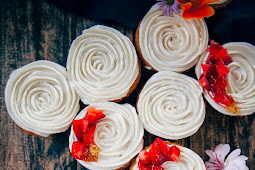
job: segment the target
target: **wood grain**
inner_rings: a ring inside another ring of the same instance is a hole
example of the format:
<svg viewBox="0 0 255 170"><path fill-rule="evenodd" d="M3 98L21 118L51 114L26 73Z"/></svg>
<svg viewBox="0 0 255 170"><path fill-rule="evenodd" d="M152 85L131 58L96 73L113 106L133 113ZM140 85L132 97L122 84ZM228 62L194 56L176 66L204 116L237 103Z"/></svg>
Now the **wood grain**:
<svg viewBox="0 0 255 170"><path fill-rule="evenodd" d="M0 152L1 156L0 163L0 169L83 169L71 155L68 148L68 138L70 129L63 133L58 134L45 138L28 135L18 128L9 116L6 109L4 98L4 91L6 83L11 72L20 67L33 61L43 59L50 60L65 66L69 48L73 40L85 29L97 24L107 25L117 29L134 41L134 36L135 30L115 24L89 20L78 15L59 8L45 1L33 0L22 1L16 0L11 1L4 1L0 3L0 35L1 39L0 44L0 61L2 65L0 69L0 93L1 91L0 100ZM246 162L250 169L255 169L255 118L255 114L243 117L232 117L223 115L214 110L207 102L207 108L205 121L198 132L191 137L180 140L172 141L190 148L201 156L203 160L209 160L204 151L207 149L212 149L220 143L230 143L232 150L239 147L242 151L242 153L250 159ZM127 98L119 103L129 103L135 106L137 96L144 84L154 72L145 69L142 63L142 77L135 91ZM145 131L145 146L151 144L156 137ZM187 75L194 76L191 70ZM81 104L81 109L85 106Z"/></svg>

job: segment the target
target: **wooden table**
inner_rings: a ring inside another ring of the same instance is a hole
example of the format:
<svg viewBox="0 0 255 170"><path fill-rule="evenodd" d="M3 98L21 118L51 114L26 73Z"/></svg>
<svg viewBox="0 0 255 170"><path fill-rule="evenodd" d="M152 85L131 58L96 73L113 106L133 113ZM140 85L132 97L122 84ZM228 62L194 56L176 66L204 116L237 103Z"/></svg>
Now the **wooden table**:
<svg viewBox="0 0 255 170"><path fill-rule="evenodd" d="M0 87L1 96L0 105L1 112L0 119L0 169L83 169L71 155L68 148L68 140L70 129L63 133L58 134L45 138L28 135L18 128L8 114L5 106L4 95L5 86L9 76L12 71L24 65L36 60L43 59L53 61L65 66L69 48L72 41L85 29L97 24L107 25L117 29L134 41L134 29L112 24L89 20L78 15L59 8L45 1L30 0L22 1L15 0L11 2L5 1L0 3L0 35L1 39L0 44L0 60L2 65L0 69L1 80ZM206 119L198 132L192 136L185 139L173 141L191 149L201 156L204 161L208 160L208 156L203 152L207 149L214 149L217 144L224 143L229 143L232 150L238 148L242 149L242 154L249 158L247 164L251 170L255 168L255 114L243 117L230 117L219 113L206 102ZM137 95L147 79L155 72L146 70L142 64L142 78L135 91L121 103L129 103L135 106ZM156 138L145 131L145 146L149 145ZM195 76L192 69L187 75ZM81 109L85 106L81 104Z"/></svg>

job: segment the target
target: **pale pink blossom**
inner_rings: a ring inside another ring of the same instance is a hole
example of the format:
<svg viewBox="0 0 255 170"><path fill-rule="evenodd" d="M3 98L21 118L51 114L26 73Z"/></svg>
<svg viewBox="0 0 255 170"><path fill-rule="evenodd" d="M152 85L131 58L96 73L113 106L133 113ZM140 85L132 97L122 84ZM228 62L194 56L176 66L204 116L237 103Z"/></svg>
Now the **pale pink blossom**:
<svg viewBox="0 0 255 170"><path fill-rule="evenodd" d="M205 152L210 158L208 162L205 162L206 169L209 170L249 170L249 169L246 165L246 160L248 160L247 156L241 155L241 151L240 149L236 149L233 151L228 155L228 154L230 151L230 145L228 144L218 144L220 145L216 146L214 151L210 150L206 150ZM227 159L226 157L227 155Z"/></svg>

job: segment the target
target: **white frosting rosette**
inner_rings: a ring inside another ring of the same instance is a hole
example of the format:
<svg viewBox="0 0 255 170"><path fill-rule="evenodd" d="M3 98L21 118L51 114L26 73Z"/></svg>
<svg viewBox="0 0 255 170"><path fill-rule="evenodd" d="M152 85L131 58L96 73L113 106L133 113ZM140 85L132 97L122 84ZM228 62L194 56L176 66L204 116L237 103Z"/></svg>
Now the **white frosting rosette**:
<svg viewBox="0 0 255 170"><path fill-rule="evenodd" d="M203 19L192 19L186 20L180 15L173 13L173 16L164 16L162 10L158 10L159 7L156 3L145 16L141 22L139 28L139 45L142 57L152 68L158 71L168 71L181 72L185 71L189 69L195 65L199 59L199 56L204 52L207 47L208 41L208 32L206 24Z"/></svg>
<svg viewBox="0 0 255 170"><path fill-rule="evenodd" d="M106 116L97 122L94 137L94 142L100 149L98 160L95 162L87 162L82 160L76 159L80 164L89 169L101 170L110 169L112 170L121 168L127 165L131 160L134 157L143 149L143 140L144 130L141 122L138 116L134 107L129 104L123 104L123 105L111 102L98 102L90 105L90 106L102 111ZM70 152L72 149L72 143L77 140L72 127L69 139L69 146ZM85 116L87 112L88 106L79 113L75 119L81 119Z"/></svg>
<svg viewBox="0 0 255 170"><path fill-rule="evenodd" d="M97 25L83 31L83 34L78 37L72 42L67 61L67 70L70 83L80 97L83 103L88 104L100 101L113 101L121 99L127 96L130 92L130 87L132 91L139 80L139 69L138 58L134 47L129 38L113 28Z"/></svg>
<svg viewBox="0 0 255 170"><path fill-rule="evenodd" d="M26 65L12 72L6 85L5 92L5 100L8 112L10 116L18 126L25 130L41 136L46 137L52 134L59 133L67 130L79 109L79 99L74 90L68 85L66 69L62 66L54 62L43 60L38 61Z"/></svg>
<svg viewBox="0 0 255 170"><path fill-rule="evenodd" d="M226 78L228 85L226 89L227 93L231 95L236 103L237 108L240 113L236 114L230 112L226 109L216 103L205 90L203 92L206 99L210 104L214 108L221 113L232 116L241 116L250 115L255 112L255 46L248 43L242 42L235 42L231 43L227 43L222 46L227 49L229 55L232 59L234 61L227 65L230 72L226 76ZM209 53L207 49L201 57L199 62L197 64L195 69L198 80L203 72L201 65L204 61L206 61L209 56Z"/></svg>
<svg viewBox="0 0 255 170"><path fill-rule="evenodd" d="M172 161L168 161L164 162L161 166L162 167L166 170L205 170L206 168L203 161L200 156L191 150L187 148L182 146L176 145L180 150L180 156L178 162ZM139 158L137 156L136 161L136 163L131 170L139 170L138 165ZM168 144L168 146L172 146L175 144ZM148 151L151 149L145 149Z"/></svg>
<svg viewBox="0 0 255 170"><path fill-rule="evenodd" d="M139 116L143 123L145 129L152 134L166 139L173 139L171 140L181 139L192 135L198 131L204 120L205 116L205 106L202 95L202 89L196 80L192 78L185 75L169 71L162 71L155 74L148 80L143 88L140 93L137 104L137 108Z"/></svg>

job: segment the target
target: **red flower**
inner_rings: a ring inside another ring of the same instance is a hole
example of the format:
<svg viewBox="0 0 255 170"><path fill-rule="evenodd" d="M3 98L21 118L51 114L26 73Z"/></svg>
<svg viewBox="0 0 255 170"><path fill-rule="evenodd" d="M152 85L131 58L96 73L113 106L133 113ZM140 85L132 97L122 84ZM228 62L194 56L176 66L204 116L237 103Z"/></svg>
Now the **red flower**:
<svg viewBox="0 0 255 170"><path fill-rule="evenodd" d="M186 19L194 19L192 18L203 19L204 17L208 17L207 18L213 15L214 13L214 9L210 6L208 6L206 5L212 2L218 1L220 0L177 0L180 4L183 11L183 17Z"/></svg>

